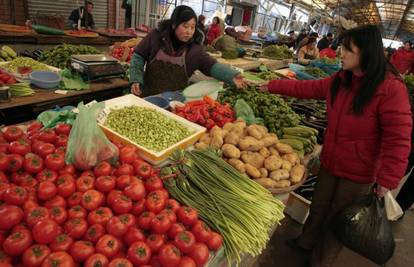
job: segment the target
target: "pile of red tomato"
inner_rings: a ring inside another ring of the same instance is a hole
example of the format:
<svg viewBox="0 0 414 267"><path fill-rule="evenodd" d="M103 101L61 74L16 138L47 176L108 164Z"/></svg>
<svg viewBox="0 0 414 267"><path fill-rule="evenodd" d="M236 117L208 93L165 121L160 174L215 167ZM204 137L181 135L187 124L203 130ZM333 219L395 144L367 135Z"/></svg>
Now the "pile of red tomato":
<svg viewBox="0 0 414 267"><path fill-rule="evenodd" d="M134 48L120 46L113 49L112 54L113 57L122 61L128 62L128 63L130 62L134 52Z"/></svg>
<svg viewBox="0 0 414 267"><path fill-rule="evenodd" d="M60 124L54 129L40 131L42 125L38 122L34 122L24 131L18 127L10 126L0 133L0 267L11 266L44 267L101 266L192 267L206 265L210 254L208 250L218 250L222 244L222 238L218 233L211 231L203 221L199 220L197 211L190 207L181 206L176 200L170 198L168 193L158 175L158 170L139 158L134 147L117 145L120 149L120 157L117 165L113 166L106 162L102 162L93 169L81 172L70 165L65 164L64 156L71 125Z"/></svg>

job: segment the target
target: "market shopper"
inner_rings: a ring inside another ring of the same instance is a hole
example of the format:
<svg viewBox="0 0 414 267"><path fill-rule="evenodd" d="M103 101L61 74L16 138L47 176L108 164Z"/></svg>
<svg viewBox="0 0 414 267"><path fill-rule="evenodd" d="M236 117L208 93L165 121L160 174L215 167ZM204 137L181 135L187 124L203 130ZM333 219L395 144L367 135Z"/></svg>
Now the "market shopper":
<svg viewBox="0 0 414 267"><path fill-rule="evenodd" d="M414 52L412 48L412 44L410 41L406 41L405 43L404 41L404 46L395 51L391 57L391 62L398 70L401 74L408 74L411 70L413 68L414 62Z"/></svg>
<svg viewBox="0 0 414 267"><path fill-rule="evenodd" d="M206 19L204 15L199 15L198 18L197 25L197 29L202 35L202 44L207 44L207 34L208 30L206 26L205 25L205 19Z"/></svg>
<svg viewBox="0 0 414 267"><path fill-rule="evenodd" d="M219 63L205 52L201 44L201 35L196 29L197 17L194 11L190 7L182 5L175 8L170 19L161 22L158 28L154 30L145 37L135 49L131 62L130 78L132 92L136 95L143 96L154 95L166 91L174 91L184 89L188 84L189 78L197 69L207 75L235 86L242 89L248 85L239 72Z"/></svg>
<svg viewBox="0 0 414 267"><path fill-rule="evenodd" d="M78 26L82 27L86 27L86 25L85 21L87 21L87 27L90 28L95 28L95 24L92 13L94 6L93 2L91 1L87 1L86 11L84 6L78 8L73 10L68 18L69 24L73 29L78 29Z"/></svg>
<svg viewBox="0 0 414 267"><path fill-rule="evenodd" d="M333 266L335 260L342 248L342 244L335 238L330 229L335 226L330 224L332 216L358 198L371 192L375 183L377 197L383 197L386 192L397 187L406 168L411 142L412 119L407 90L397 71L387 61L383 52L381 34L377 27L372 25L359 27L343 32L341 58L343 69L337 73L325 79L308 81L274 80L260 89L273 93L308 99L318 99L327 101L328 126L325 133L323 149L321 153L321 167L311 205L309 216L304 226L302 234L290 244L303 251L312 252L311 262L313 266Z"/></svg>
<svg viewBox="0 0 414 267"><path fill-rule="evenodd" d="M338 47L339 46L335 43L336 44L331 44L329 47L322 50L320 50L319 55L320 58L325 57L331 58L332 59L336 58L337 54L336 51Z"/></svg>
<svg viewBox="0 0 414 267"><path fill-rule="evenodd" d="M214 40L215 40L218 38L222 35L222 31L220 25L220 21L219 17L214 17L207 34L207 40L208 44L212 44Z"/></svg>
<svg viewBox="0 0 414 267"><path fill-rule="evenodd" d="M331 33L329 33L325 36L318 42L317 47L319 50L320 51L324 49L329 48L329 47L332 43L333 39L333 34Z"/></svg>
<svg viewBox="0 0 414 267"><path fill-rule="evenodd" d="M299 50L298 55L298 61L300 64L307 65L313 60L319 58L319 51L317 47L316 46L316 39L315 37L311 37L307 39L307 43Z"/></svg>

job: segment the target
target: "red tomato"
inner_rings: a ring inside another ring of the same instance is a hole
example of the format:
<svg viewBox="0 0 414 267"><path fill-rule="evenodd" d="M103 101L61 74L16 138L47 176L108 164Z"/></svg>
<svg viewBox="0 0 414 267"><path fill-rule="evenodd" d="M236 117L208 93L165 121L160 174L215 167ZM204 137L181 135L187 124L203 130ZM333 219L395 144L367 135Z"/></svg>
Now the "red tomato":
<svg viewBox="0 0 414 267"><path fill-rule="evenodd" d="M108 193L107 198L107 204L108 206L112 206L113 205L115 200L120 197L122 196L122 191L118 190L112 190Z"/></svg>
<svg viewBox="0 0 414 267"><path fill-rule="evenodd" d="M26 189L35 190L36 187L38 182L37 181L37 180L32 177L33 176L28 175L18 184Z"/></svg>
<svg viewBox="0 0 414 267"><path fill-rule="evenodd" d="M86 170L82 172L80 176L80 177L84 176L88 176L93 177L95 178L94 173L92 170Z"/></svg>
<svg viewBox="0 0 414 267"><path fill-rule="evenodd" d="M190 257L196 262L197 266L203 266L207 263L209 256L209 251L207 246L203 243L196 243L193 248L189 253L188 256Z"/></svg>
<svg viewBox="0 0 414 267"><path fill-rule="evenodd" d="M215 232L211 232L210 237L210 238L207 242L208 247L212 250L217 251L221 248L222 244L222 236L219 234Z"/></svg>
<svg viewBox="0 0 414 267"><path fill-rule="evenodd" d="M136 216L140 216L143 211L145 211L145 199L142 199L136 202L133 202L133 206L131 212L132 214Z"/></svg>
<svg viewBox="0 0 414 267"><path fill-rule="evenodd" d="M147 195L145 206L146 204L146 209L153 212L157 214L158 213L162 211L165 207L166 203L166 201L160 191L152 191Z"/></svg>
<svg viewBox="0 0 414 267"><path fill-rule="evenodd" d="M151 257L151 251L149 247L146 243L141 241L137 241L132 244L128 250L127 254L127 258L133 263L131 264L138 266L146 264L150 261Z"/></svg>
<svg viewBox="0 0 414 267"><path fill-rule="evenodd" d="M112 174L112 167L108 162L104 161L103 161L94 167L94 173L96 177L103 176L107 176Z"/></svg>
<svg viewBox="0 0 414 267"><path fill-rule="evenodd" d="M19 127L15 126L9 126L11 127L7 127L5 131L3 133L3 137L9 142L15 141L21 138L24 134L22 130Z"/></svg>
<svg viewBox="0 0 414 267"><path fill-rule="evenodd" d="M31 151L31 147L26 141L22 140L16 140L18 141L14 141L9 144L9 152L13 154L18 154L24 156Z"/></svg>
<svg viewBox="0 0 414 267"><path fill-rule="evenodd" d="M206 242L210 239L211 235L211 231L207 224L200 220L198 220L197 223L192 226L191 230L192 232L195 236L198 242Z"/></svg>
<svg viewBox="0 0 414 267"><path fill-rule="evenodd" d="M46 156L45 161L45 165L47 169L58 171L64 167L65 165L65 159L63 155L55 153L54 153Z"/></svg>
<svg viewBox="0 0 414 267"><path fill-rule="evenodd" d="M74 175L76 174L76 170L74 166L75 165L70 164L69 165L65 165L65 167L59 171L60 176L61 175L66 174Z"/></svg>
<svg viewBox="0 0 414 267"><path fill-rule="evenodd" d="M102 254L109 258L113 257L119 252L121 248L121 243L115 236L108 234L101 237L96 244L96 250L97 252Z"/></svg>
<svg viewBox="0 0 414 267"><path fill-rule="evenodd" d="M31 228L37 223L42 220L50 218L48 209L44 207L37 207L33 209L28 211L28 213L26 213L26 218L25 220L28 226Z"/></svg>
<svg viewBox="0 0 414 267"><path fill-rule="evenodd" d="M56 194L57 193L57 189L54 183L49 181L44 181L46 182L40 182L37 189L37 196L39 199L44 201L52 199Z"/></svg>
<svg viewBox="0 0 414 267"><path fill-rule="evenodd" d="M182 257L179 264L178 263L178 267L196 267L196 263L195 262L192 258L185 256L183 257Z"/></svg>
<svg viewBox="0 0 414 267"><path fill-rule="evenodd" d="M86 208L85 210L82 206L78 205L77 205L72 207L68 210L68 217L69 219L78 218L86 218L87 214Z"/></svg>
<svg viewBox="0 0 414 267"><path fill-rule="evenodd" d="M155 216L151 223L151 229L153 233L158 234L163 234L167 233L171 226L171 223L167 216L159 214Z"/></svg>
<svg viewBox="0 0 414 267"><path fill-rule="evenodd" d="M94 189L95 179L94 177L88 176L80 176L76 181L77 191L82 192L82 193L92 189Z"/></svg>
<svg viewBox="0 0 414 267"><path fill-rule="evenodd" d="M119 158L121 163L131 163L135 160L137 159L137 151L136 147L131 145L128 145L120 149Z"/></svg>
<svg viewBox="0 0 414 267"><path fill-rule="evenodd" d="M52 129L48 129L41 131L39 134L38 139L41 141L50 143L54 143L54 142L56 138L56 134L54 130Z"/></svg>
<svg viewBox="0 0 414 267"><path fill-rule="evenodd" d="M81 203L84 208L88 210L94 210L98 208L98 207L102 205L104 198L103 200L103 195L99 191L93 190L89 190L85 192L84 191L82 198Z"/></svg>
<svg viewBox="0 0 414 267"><path fill-rule="evenodd" d="M177 222L177 217L176 215L172 210L168 209L164 209L164 210L160 212L160 215L165 215L169 220L172 224Z"/></svg>
<svg viewBox="0 0 414 267"><path fill-rule="evenodd" d="M27 130L30 132L32 132L40 130L43 126L43 124L39 121L36 120L29 124Z"/></svg>
<svg viewBox="0 0 414 267"><path fill-rule="evenodd" d="M32 229L33 237L36 242L40 244L47 244L52 242L60 233L59 225L53 220L51 219L45 219L38 222L34 225Z"/></svg>
<svg viewBox="0 0 414 267"><path fill-rule="evenodd" d="M157 190L163 189L164 188L162 180L156 176L150 176L145 182L145 188L148 194L148 192L151 192Z"/></svg>
<svg viewBox="0 0 414 267"><path fill-rule="evenodd" d="M65 209L66 207L66 202L64 198L62 196L56 195L51 199L45 202L44 201L44 206L49 209L55 207L61 207Z"/></svg>
<svg viewBox="0 0 414 267"><path fill-rule="evenodd" d="M74 207L72 206L80 205L82 197L82 193L80 192L76 192L74 193L67 199L67 203L69 207Z"/></svg>
<svg viewBox="0 0 414 267"><path fill-rule="evenodd" d="M25 267L37 267L41 266L42 263L47 257L51 252L49 248L46 246L37 244L32 246L25 250L22 257L23 263Z"/></svg>
<svg viewBox="0 0 414 267"><path fill-rule="evenodd" d="M0 230L6 230L10 229L21 222L23 218L24 214L22 210L19 207L11 205L0 205L0 219L1 217L0 224Z"/></svg>
<svg viewBox="0 0 414 267"><path fill-rule="evenodd" d="M50 218L54 220L57 224L62 225L66 220L68 215L67 214L66 210L62 207L57 206L59 207L54 207L50 209L49 214L50 214Z"/></svg>
<svg viewBox="0 0 414 267"><path fill-rule="evenodd" d="M133 265L129 260L121 258L117 258L113 259L109 264L108 267L133 267Z"/></svg>
<svg viewBox="0 0 414 267"><path fill-rule="evenodd" d="M112 208L114 212L118 214L122 214L130 212L132 208L132 202L130 198L124 195L122 195L118 198L117 198L113 201Z"/></svg>
<svg viewBox="0 0 414 267"><path fill-rule="evenodd" d="M124 163L116 169L114 173L114 175L118 176L125 175L132 175L134 174L134 170L132 165L125 163Z"/></svg>
<svg viewBox="0 0 414 267"><path fill-rule="evenodd" d="M97 178L95 184L96 189L103 193L105 193L109 192L115 188L116 182L115 178L112 176L101 176Z"/></svg>
<svg viewBox="0 0 414 267"><path fill-rule="evenodd" d="M73 242L70 248L70 254L76 262L80 263L85 261L88 258L95 253L95 248L92 242L82 240L80 241Z"/></svg>
<svg viewBox="0 0 414 267"><path fill-rule="evenodd" d="M138 160L137 160L133 162L134 172L137 176L143 179L146 179L150 177L152 172L152 166L148 163L144 161Z"/></svg>
<svg viewBox="0 0 414 267"><path fill-rule="evenodd" d="M24 158L20 155L16 154L9 154L8 157L8 163L7 170L10 172L15 172L19 170L23 165Z"/></svg>
<svg viewBox="0 0 414 267"><path fill-rule="evenodd" d="M195 237L191 232L187 231L183 231L179 233L178 233L175 238L174 241L174 245L178 248L179 248L181 252L185 253L189 253L193 248L196 242L196 238Z"/></svg>
<svg viewBox="0 0 414 267"><path fill-rule="evenodd" d="M73 258L67 253L63 251L57 251L59 252L54 252L49 255L42 264L41 267L75 267L75 264Z"/></svg>
<svg viewBox="0 0 414 267"><path fill-rule="evenodd" d="M5 251L0 250L0 266L5 267L12 267L11 262L12 262L12 258L4 252Z"/></svg>
<svg viewBox="0 0 414 267"><path fill-rule="evenodd" d="M109 263L108 259L105 255L98 253L96 253L92 255L85 261L84 266L85 267L107 267Z"/></svg>
<svg viewBox="0 0 414 267"><path fill-rule="evenodd" d="M8 168L9 162L9 158L6 153L0 152L0 171L6 171Z"/></svg>
<svg viewBox="0 0 414 267"><path fill-rule="evenodd" d="M91 226L90 226L85 235L85 239L88 241L95 243L105 234L105 227L100 224L95 224Z"/></svg>
<svg viewBox="0 0 414 267"><path fill-rule="evenodd" d="M176 235L181 232L184 231L186 231L186 229L184 225L180 223L173 223L168 233L168 235L171 239L175 239Z"/></svg>
<svg viewBox="0 0 414 267"><path fill-rule="evenodd" d="M116 180L117 189L122 190L131 184L132 180L131 176L127 175L120 175Z"/></svg>
<svg viewBox="0 0 414 267"><path fill-rule="evenodd" d="M28 212L35 208L39 207L38 203L37 202L37 201L30 199L26 200L22 207L25 212Z"/></svg>
<svg viewBox="0 0 414 267"><path fill-rule="evenodd" d="M197 222L198 218L198 212L194 209L190 207L184 206L178 210L177 214L179 221L183 223L188 226L191 226Z"/></svg>
<svg viewBox="0 0 414 267"><path fill-rule="evenodd" d="M68 174L61 174L63 175L59 176L56 182L57 187L57 191L58 195L62 196L62 197L66 198L72 195L76 190L76 184L74 179L72 175Z"/></svg>
<svg viewBox="0 0 414 267"><path fill-rule="evenodd" d="M126 243L128 247L133 243L137 241L145 241L145 236L141 230L135 227L129 227L126 233L123 238L124 242ZM151 249L153 252L152 248ZM149 246L149 243L148 244Z"/></svg>
<svg viewBox="0 0 414 267"><path fill-rule="evenodd" d="M36 174L43 170L43 159L38 156L33 154L30 157L26 157L26 158L23 163L23 167L27 172L32 174Z"/></svg>
<svg viewBox="0 0 414 267"><path fill-rule="evenodd" d="M55 130L57 134L69 135L72 126L70 124L60 123L56 125Z"/></svg>
<svg viewBox="0 0 414 267"><path fill-rule="evenodd" d="M83 237L87 230L88 226L88 225L85 219L81 218L74 218L67 221L64 226L65 230L65 231L69 236L75 240L79 239L82 237Z"/></svg>
<svg viewBox="0 0 414 267"><path fill-rule="evenodd" d="M67 135L60 134L62 135L58 135L54 143L55 144L57 148L62 147L66 147L68 142L68 138Z"/></svg>
<svg viewBox="0 0 414 267"><path fill-rule="evenodd" d="M167 200L166 209L170 209L171 210L175 213L177 213L180 207L180 204L174 199L169 199Z"/></svg>
<svg viewBox="0 0 414 267"><path fill-rule="evenodd" d="M66 234L59 234L49 245L50 249L54 252L59 251L69 251L69 249L72 243L73 243L73 239L69 236Z"/></svg>
<svg viewBox="0 0 414 267"><path fill-rule="evenodd" d="M133 182L131 185L127 186L124 190L124 194L134 201L138 201L144 198L146 193L145 190L145 188L142 182Z"/></svg>
<svg viewBox="0 0 414 267"><path fill-rule="evenodd" d="M54 152L55 153L60 154L64 156L66 155L66 146L59 146L61 147L57 147ZM60 170L59 169L59 174L61 174L65 173L64 168L65 170L66 165L65 167Z"/></svg>
<svg viewBox="0 0 414 267"><path fill-rule="evenodd" d="M165 239L164 235L156 234L152 234L148 236L147 241L146 241L151 250L152 253L156 254L163 245L164 245L166 240Z"/></svg>
<svg viewBox="0 0 414 267"><path fill-rule="evenodd" d="M13 232L7 237L3 243L3 248L5 252L6 253L11 256L17 256L21 254L28 248L29 248L32 243L32 238L29 230L19 230Z"/></svg>
<svg viewBox="0 0 414 267"><path fill-rule="evenodd" d="M124 235L127 232L129 225L128 225L124 222L121 220L120 216L115 216L111 218L106 225L106 229L108 233L116 237L120 237Z"/></svg>
<svg viewBox="0 0 414 267"><path fill-rule="evenodd" d="M160 262L162 266L169 267L174 267L178 265L180 263L181 259L181 254L178 248L171 244L164 244L160 249L158 255L158 259Z"/></svg>
<svg viewBox="0 0 414 267"><path fill-rule="evenodd" d="M38 173L36 177L37 178L39 182L46 181L55 182L58 177L58 173L54 171L46 169L44 169Z"/></svg>
<svg viewBox="0 0 414 267"><path fill-rule="evenodd" d="M142 213L137 220L138 224L141 229L149 230L151 228L151 224L153 219L155 216L156 215L152 212L150 211L146 211Z"/></svg>
<svg viewBox="0 0 414 267"><path fill-rule="evenodd" d="M97 224L101 224L102 226L106 226L107 222L113 217L113 213L112 210L107 207L101 207L93 211L88 214L88 222L90 225Z"/></svg>
<svg viewBox="0 0 414 267"><path fill-rule="evenodd" d="M3 153L8 153L8 151L9 143L4 140L2 141L0 141L0 152Z"/></svg>
<svg viewBox="0 0 414 267"><path fill-rule="evenodd" d="M4 201L8 204L11 205L21 205L27 200L28 196L27 190L22 187L16 186L10 186L5 192L3 196Z"/></svg>
<svg viewBox="0 0 414 267"><path fill-rule="evenodd" d="M33 148L33 151L37 154L43 158L45 158L49 155L54 153L56 149L54 145L50 143L39 142L41 143L37 143Z"/></svg>

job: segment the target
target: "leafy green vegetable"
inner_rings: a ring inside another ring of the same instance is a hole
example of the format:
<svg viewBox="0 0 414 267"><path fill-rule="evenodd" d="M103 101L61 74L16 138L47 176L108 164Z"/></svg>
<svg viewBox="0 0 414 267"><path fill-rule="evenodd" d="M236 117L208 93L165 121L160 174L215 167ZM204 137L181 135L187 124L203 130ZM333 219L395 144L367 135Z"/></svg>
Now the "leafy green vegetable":
<svg viewBox="0 0 414 267"><path fill-rule="evenodd" d="M303 71L310 75L316 78L324 78L329 76L328 74L323 71L319 68L315 67L306 67Z"/></svg>
<svg viewBox="0 0 414 267"><path fill-rule="evenodd" d="M13 73L17 73L20 66L21 67L30 67L32 71L50 71L50 70L46 65L35 60L31 58L25 57L19 57L9 62L1 67L8 71Z"/></svg>
<svg viewBox="0 0 414 267"><path fill-rule="evenodd" d="M318 61L325 64L331 64L331 65L335 64L339 64L339 58L334 58L322 57L316 60Z"/></svg>
<svg viewBox="0 0 414 267"><path fill-rule="evenodd" d="M293 51L289 49L286 45L280 45L282 46L276 45L271 45L265 48L264 47L263 54L266 56L270 58L282 60L283 59L289 59L293 58Z"/></svg>
<svg viewBox="0 0 414 267"><path fill-rule="evenodd" d="M69 69L65 68L64 70L60 72L60 74L62 78L62 80L60 84L60 88L66 90L80 90L89 89L89 84L85 83L81 76L82 75L80 75L76 73L72 73Z"/></svg>
<svg viewBox="0 0 414 267"><path fill-rule="evenodd" d="M40 59L40 61L53 66L63 69L70 66L70 60L72 55L95 54L100 54L101 52L92 46L80 45L61 44L45 51L43 53Z"/></svg>
<svg viewBox="0 0 414 267"><path fill-rule="evenodd" d="M405 83L408 87L413 87L414 85L414 75L412 74L407 74L409 75L405 75L404 79Z"/></svg>

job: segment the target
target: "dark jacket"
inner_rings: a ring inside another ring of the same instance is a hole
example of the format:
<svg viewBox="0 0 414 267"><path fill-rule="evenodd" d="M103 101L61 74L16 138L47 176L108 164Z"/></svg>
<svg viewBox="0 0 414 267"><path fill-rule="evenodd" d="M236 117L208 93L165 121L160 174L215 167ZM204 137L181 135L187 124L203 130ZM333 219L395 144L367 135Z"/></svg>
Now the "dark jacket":
<svg viewBox="0 0 414 267"><path fill-rule="evenodd" d="M73 10L68 18L71 23L76 24L77 24L80 17L80 10L81 12L84 11L84 17L81 19L81 26L84 27L85 27L85 12L87 13L88 24L88 28L89 27L93 28L95 25L94 18L93 20L93 15L89 13L85 10L85 11L84 10L84 7L79 7L81 8L75 9Z"/></svg>
<svg viewBox="0 0 414 267"><path fill-rule="evenodd" d="M379 87L371 102L366 106L362 115L355 115L351 110L351 104L360 84L362 77L354 76L351 87L339 90L333 106L331 100L331 85L335 75L344 75L341 72L325 79L309 81L294 81L282 80L269 82L269 92L308 99L318 99L327 101L328 126L325 133L323 150L320 157L322 163L333 175L345 178L357 183L366 184L376 182L389 189L393 189L397 187L406 170L411 143L410 141L412 126L411 110L406 87L399 77L389 73L385 80Z"/></svg>

